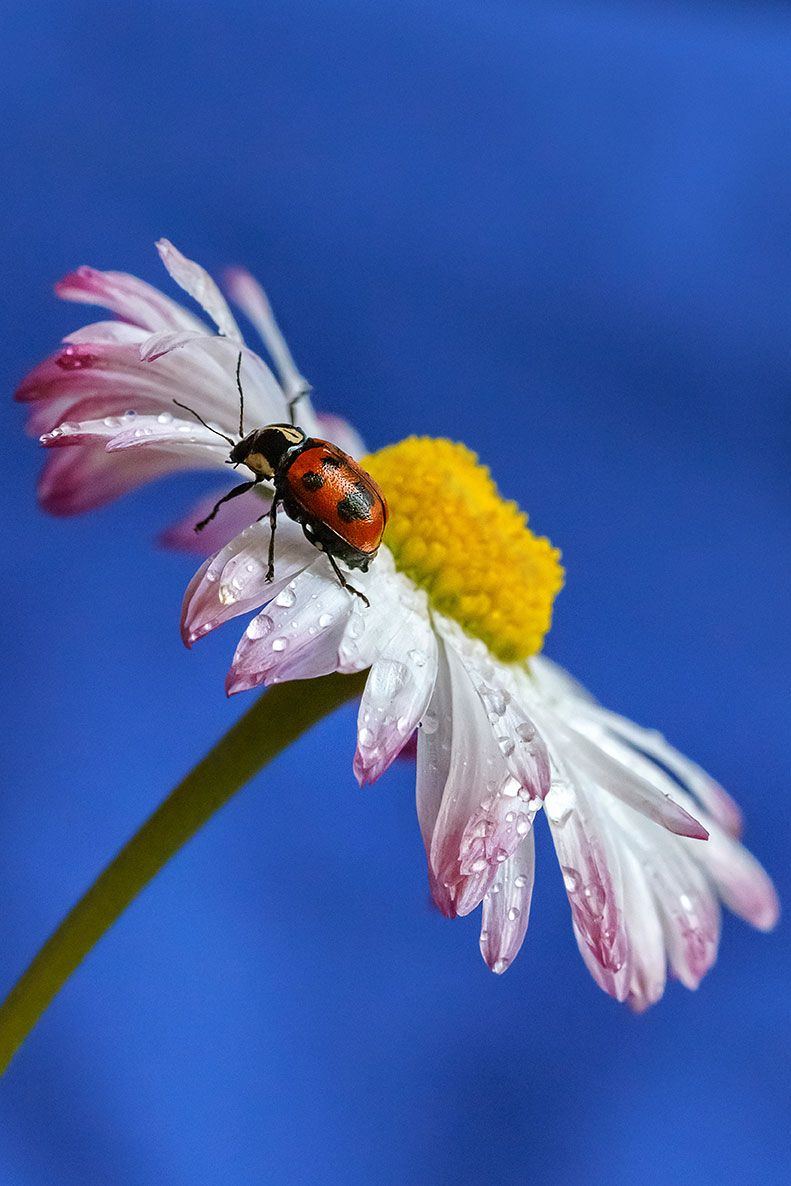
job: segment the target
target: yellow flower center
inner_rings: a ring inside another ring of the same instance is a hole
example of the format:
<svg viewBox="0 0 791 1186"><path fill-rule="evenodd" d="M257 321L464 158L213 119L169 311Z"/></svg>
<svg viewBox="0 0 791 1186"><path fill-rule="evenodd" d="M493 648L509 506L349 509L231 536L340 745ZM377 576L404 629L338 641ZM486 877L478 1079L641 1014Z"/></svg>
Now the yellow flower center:
<svg viewBox="0 0 791 1186"><path fill-rule="evenodd" d="M367 456L362 463L380 485L389 504L389 519L384 538L398 568L426 591L434 609L455 620L466 632L482 640L496 657L506 662L523 661L540 650L550 625L554 598L564 583L559 551L544 537L537 537L527 527L527 516L514 502L503 500L488 470L467 447L446 439L412 437Z"/></svg>

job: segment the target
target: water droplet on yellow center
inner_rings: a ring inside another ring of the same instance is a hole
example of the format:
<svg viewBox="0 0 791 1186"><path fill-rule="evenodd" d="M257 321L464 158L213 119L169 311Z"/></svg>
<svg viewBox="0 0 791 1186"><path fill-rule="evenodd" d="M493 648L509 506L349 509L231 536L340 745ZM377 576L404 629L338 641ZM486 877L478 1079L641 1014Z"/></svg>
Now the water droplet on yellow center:
<svg viewBox="0 0 791 1186"><path fill-rule="evenodd" d="M522 661L539 651L550 625L554 598L564 583L559 551L545 538L534 535L527 526L527 514L501 496L487 468L463 445L444 439L412 437L367 456L361 463L379 483L389 504L389 518L384 541L393 554L397 567L427 592L431 605L488 646L492 653L504 662Z"/></svg>

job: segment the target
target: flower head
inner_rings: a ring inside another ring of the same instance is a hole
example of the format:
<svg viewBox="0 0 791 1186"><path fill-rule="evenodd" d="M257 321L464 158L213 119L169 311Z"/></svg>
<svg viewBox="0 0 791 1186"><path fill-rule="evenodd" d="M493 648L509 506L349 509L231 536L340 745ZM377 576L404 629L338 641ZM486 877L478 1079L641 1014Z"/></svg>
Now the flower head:
<svg viewBox="0 0 791 1186"><path fill-rule="evenodd" d="M230 693L285 680L310 678L332 672L370 671L359 709L354 770L361 785L381 776L417 728L417 806L435 903L450 918L482 907L480 945L485 961L496 973L507 969L523 942L528 922L534 870L533 822L543 806L561 867L578 945L594 978L607 992L641 1010L660 998L668 967L686 986L695 988L717 955L720 899L758 928L770 928L778 916L774 890L764 871L738 842L739 812L723 790L658 736L600 707L561 670L538 654L563 577L556 548L529 530L525 516L500 497L488 472L467 449L447 441L412 438L363 459L389 500L390 512L384 547L369 572L356 578L371 608L349 597L334 579L326 558L316 553L293 522L280 539L274 585L266 582L269 526L256 522L202 566L184 597L183 632L188 645L232 617L265 605L249 624L237 648L226 686Z"/></svg>
<svg viewBox="0 0 791 1186"><path fill-rule="evenodd" d="M236 499L218 519L214 553L197 572L185 594L182 629L188 645L234 617L256 611L237 648L226 685L229 694L268 684L341 672L369 672L359 709L354 770L360 784L375 782L417 733L417 806L434 902L450 918L481 907L480 951L491 969L502 973L514 959L526 935L534 875L534 825L542 808L552 834L581 954L598 985L641 1010L662 996L667 970L694 989L717 957L721 901L759 929L773 927L779 910L767 873L739 843L740 811L717 783L660 737L601 707L569 676L540 654L563 577L558 550L528 527L526 515L500 495L488 471L468 449L450 441L414 437L369 455L361 462L386 495L390 511L383 547L368 571L354 574L363 598L351 597L297 521L280 517L273 580L268 579L271 529L258 496ZM203 307L218 331L132 276L81 269L57 286L64 298L104 304L122 320L94 323L67 338L65 347L29 374L18 394L33 403L30 426L55 453L41 480L42 503L56 514L84 510L171 469L224 468L229 451L213 430L232 436L239 426L234 367L241 351L249 425L283 422L290 401L307 390L255 281L240 270L230 276L231 293L260 331L279 378L245 345L229 307L208 275L164 241L159 250L173 278ZM307 433L325 436L359 458L362 444L345 422L317 417L304 397L298 414ZM214 495L167 539L180 546L195 539L192 526L216 500ZM174 414L172 401L188 402L207 425Z"/></svg>

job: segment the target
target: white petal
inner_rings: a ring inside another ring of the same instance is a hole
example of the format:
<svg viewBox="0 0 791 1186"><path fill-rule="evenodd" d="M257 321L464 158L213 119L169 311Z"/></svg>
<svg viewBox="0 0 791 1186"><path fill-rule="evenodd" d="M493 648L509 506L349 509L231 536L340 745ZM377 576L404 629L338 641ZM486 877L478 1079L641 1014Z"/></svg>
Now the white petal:
<svg viewBox="0 0 791 1186"><path fill-rule="evenodd" d="M544 802L571 909L575 935L583 958L600 987L620 1001L628 995L631 970L629 942L624 920L622 874L607 824L601 817L593 797L571 782L567 772L563 772L554 782Z"/></svg>
<svg viewBox="0 0 791 1186"><path fill-rule="evenodd" d="M649 764L607 736L601 736L596 740L567 728L564 732L566 761L585 770L586 774L603 790L610 793L649 819L675 834L705 841L709 837L706 828L677 802L667 785L670 780L657 778L652 781L642 775L652 775Z"/></svg>
<svg viewBox="0 0 791 1186"><path fill-rule="evenodd" d="M293 579L249 626L238 646L226 685L229 695L264 684L316 677L338 670L338 648L352 608L352 597L331 577L324 574L324 557Z"/></svg>
<svg viewBox="0 0 791 1186"><path fill-rule="evenodd" d="M199 330L204 328L199 320L181 306L152 286L129 274L110 271L104 272L88 267L80 267L57 283L54 290L61 299L102 306L112 311L120 318L153 333L166 328Z"/></svg>
<svg viewBox="0 0 791 1186"><path fill-rule="evenodd" d="M627 1001L636 1012L642 1012L660 999L664 991L666 980L666 960L664 935L656 904L647 882L643 868L631 852L623 848L620 853L624 888L624 911L626 927L629 937L631 959Z"/></svg>
<svg viewBox="0 0 791 1186"><path fill-rule="evenodd" d="M477 907L496 875L498 866L510 857L530 829L538 802L521 796L519 784L509 773L480 701L454 648L445 642L444 647L451 687L453 718L450 757L446 783L432 838L430 861L436 878L451 894L458 913L464 914ZM431 706L423 722L424 729L432 711Z"/></svg>
<svg viewBox="0 0 791 1186"><path fill-rule="evenodd" d="M136 416L129 425L114 434L108 441L106 447L108 452L143 448L147 450L151 448L194 459L195 468L225 465L229 447L214 433L199 423L183 420L166 413L162 413L157 416Z"/></svg>
<svg viewBox="0 0 791 1186"><path fill-rule="evenodd" d="M658 731L643 728L620 715L597 707L590 715L612 730L616 734L667 768L703 806L712 817L732 835L738 839L741 834L743 823L740 808L721 786L700 767L671 746Z"/></svg>
<svg viewBox="0 0 791 1186"><path fill-rule="evenodd" d="M157 242L157 248L164 264L174 281L198 303L216 324L220 334L238 342L243 339L228 305L214 281L202 267L179 252L168 240L163 238Z"/></svg>
<svg viewBox="0 0 791 1186"><path fill-rule="evenodd" d="M232 268L227 270L224 277L227 289L232 300L239 305L261 336L280 377L281 385L289 400L311 391L310 385L299 372L286 342L277 324L267 297L263 289L249 272L242 268ZM301 404L297 412L301 415Z"/></svg>
<svg viewBox="0 0 791 1186"><path fill-rule="evenodd" d="M425 608L403 608L399 616L392 621L390 630L382 639L379 652L371 668L360 704L358 719L357 748L354 761L355 775L361 785L375 781L388 767L409 739L428 706L437 673L437 642Z"/></svg>
<svg viewBox="0 0 791 1186"><path fill-rule="evenodd" d="M456 910L453 898L446 887L434 875L431 860L432 839L449 773L453 728L453 713L451 683L444 647L439 646L437 674L431 699L418 731L416 781L416 805L419 824L426 852L429 884L434 902L442 913L448 917L456 917Z"/></svg>
<svg viewBox="0 0 791 1186"><path fill-rule="evenodd" d="M244 530L214 556L205 562L192 579L185 594L182 612L182 636L188 646L226 621L257 608L279 594L295 576L315 560L315 548L308 543L297 524L281 516L277 525L275 579L271 584L266 582L270 528L268 520L254 523ZM266 511L267 503L261 500L262 513Z"/></svg>
<svg viewBox="0 0 791 1186"><path fill-rule="evenodd" d="M510 966L522 945L528 924L534 879L535 854L534 849L534 837L532 829L513 854L500 868L495 879L483 900L480 939L480 949L485 962L494 973L501 974Z"/></svg>
<svg viewBox="0 0 791 1186"><path fill-rule="evenodd" d="M435 619L440 631L458 655L486 713L494 737L511 774L533 799L542 800L550 786L550 764L546 747L526 709L507 668L495 662L483 643L470 639L453 623L436 615Z"/></svg>

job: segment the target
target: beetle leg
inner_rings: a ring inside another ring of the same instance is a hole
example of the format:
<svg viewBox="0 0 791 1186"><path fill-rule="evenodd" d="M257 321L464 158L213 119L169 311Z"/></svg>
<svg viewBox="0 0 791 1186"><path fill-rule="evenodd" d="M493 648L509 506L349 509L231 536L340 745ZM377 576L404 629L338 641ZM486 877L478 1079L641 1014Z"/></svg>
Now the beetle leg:
<svg viewBox="0 0 791 1186"><path fill-rule="evenodd" d="M274 558L275 536L277 517L277 497L274 497L269 512L270 529L271 528L269 545L268 560L268 567L265 579L269 583L274 579Z"/></svg>
<svg viewBox="0 0 791 1186"><path fill-rule="evenodd" d="M250 490L258 483L259 479L253 479L234 488L218 500L209 515L195 525L195 531L200 532L215 518L221 506L226 502Z"/></svg>
<svg viewBox="0 0 791 1186"><path fill-rule="evenodd" d="M362 600L367 608L370 608L370 603L367 597L360 591L349 583L330 552L324 551L333 569L338 580L342 587L358 597Z"/></svg>

